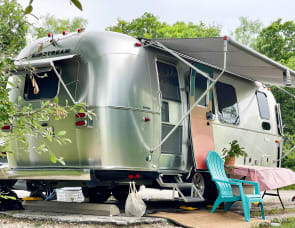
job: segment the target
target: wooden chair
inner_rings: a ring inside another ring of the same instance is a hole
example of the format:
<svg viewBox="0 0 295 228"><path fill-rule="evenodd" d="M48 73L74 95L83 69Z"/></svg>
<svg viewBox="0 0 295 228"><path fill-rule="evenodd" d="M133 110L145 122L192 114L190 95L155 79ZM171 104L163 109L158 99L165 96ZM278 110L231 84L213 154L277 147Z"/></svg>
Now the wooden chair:
<svg viewBox="0 0 295 228"><path fill-rule="evenodd" d="M256 182L235 179L227 178L224 167L224 162L220 155L214 151L210 151L207 156L207 165L213 181L215 182L219 192L219 194L212 208L211 213L213 213L219 205L223 202L225 203L224 210L225 212L229 210L233 203L237 201L242 201L244 215L246 222L250 221L250 209L251 203L256 202L260 202L262 218L265 219L263 205L263 201L260 195L259 184ZM250 184L254 185L255 189L255 194L244 194L243 187L242 183ZM236 196L233 195L231 185L237 185L239 189L240 195Z"/></svg>

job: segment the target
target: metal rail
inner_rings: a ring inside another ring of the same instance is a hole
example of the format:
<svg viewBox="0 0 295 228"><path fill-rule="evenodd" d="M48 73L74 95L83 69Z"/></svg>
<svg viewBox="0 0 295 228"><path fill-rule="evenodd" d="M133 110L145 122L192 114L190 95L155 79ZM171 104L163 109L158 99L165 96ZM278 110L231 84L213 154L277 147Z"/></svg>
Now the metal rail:
<svg viewBox="0 0 295 228"><path fill-rule="evenodd" d="M73 103L74 104L78 103L74 100L74 99L72 95L65 84L61 76L56 69L54 64L52 60L50 63L50 64L52 67L55 73L59 79L65 90Z"/></svg>
<svg viewBox="0 0 295 228"><path fill-rule="evenodd" d="M177 123L171 130L162 140L158 145L153 148L150 149L151 154L153 152L163 145L166 141L174 132L179 126L187 117L192 111L199 103L209 92L217 82L224 73L226 69L226 64L227 58L226 60L227 54L227 39L224 39L224 64L223 68L221 72L216 78L215 80L210 78L211 82L212 81L210 85L206 90L184 115L182 117ZM192 65L194 69L195 67L191 64L189 63L185 60L179 56L174 52L170 49L161 44L161 46L163 49L179 59L183 62L189 65L191 67ZM208 78L208 77L205 73L199 70L197 72L199 73L199 71L201 72L201 74Z"/></svg>

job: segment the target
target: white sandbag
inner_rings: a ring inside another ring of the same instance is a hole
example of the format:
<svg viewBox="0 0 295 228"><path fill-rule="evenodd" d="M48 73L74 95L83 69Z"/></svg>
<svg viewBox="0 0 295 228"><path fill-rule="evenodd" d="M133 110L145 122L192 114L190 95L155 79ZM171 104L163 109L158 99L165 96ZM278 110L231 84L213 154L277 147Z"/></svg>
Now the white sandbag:
<svg viewBox="0 0 295 228"><path fill-rule="evenodd" d="M174 191L174 198L173 195L173 190L163 190L152 188L145 188L145 186L140 186L140 188L138 192L138 195L142 198L140 199L151 200L159 200L163 199L167 200L172 199L179 198L179 195L177 191Z"/></svg>
<svg viewBox="0 0 295 228"><path fill-rule="evenodd" d="M129 193L128 197L127 197L125 205L125 214L128 216L136 217L140 217L143 216L146 210L146 205L142 199L138 194L137 190L136 189L135 182L130 182Z"/></svg>

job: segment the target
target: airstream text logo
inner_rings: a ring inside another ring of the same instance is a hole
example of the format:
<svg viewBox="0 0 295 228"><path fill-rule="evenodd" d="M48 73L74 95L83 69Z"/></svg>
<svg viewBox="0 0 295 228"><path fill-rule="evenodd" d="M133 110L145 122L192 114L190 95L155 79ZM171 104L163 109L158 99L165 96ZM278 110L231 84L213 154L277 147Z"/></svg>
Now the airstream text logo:
<svg viewBox="0 0 295 228"><path fill-rule="evenodd" d="M32 58L41 57L47 57L52 56L65 54L69 54L71 51L71 49L59 49L61 50L57 50L45 52L36 53L32 55Z"/></svg>

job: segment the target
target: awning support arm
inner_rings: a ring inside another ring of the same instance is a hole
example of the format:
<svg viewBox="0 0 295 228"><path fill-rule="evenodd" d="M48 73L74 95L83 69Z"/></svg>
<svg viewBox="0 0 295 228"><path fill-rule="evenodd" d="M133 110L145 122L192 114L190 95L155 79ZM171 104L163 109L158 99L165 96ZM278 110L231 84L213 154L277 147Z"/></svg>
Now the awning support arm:
<svg viewBox="0 0 295 228"><path fill-rule="evenodd" d="M78 103L74 100L74 99L67 87L64 82L61 76L56 69L54 64L51 60L50 64L52 67L56 75L60 81L68 95L73 103L74 104Z"/></svg>
<svg viewBox="0 0 295 228"><path fill-rule="evenodd" d="M295 95L294 95L286 90L276 85L273 85L281 91L287 94L295 99Z"/></svg>
<svg viewBox="0 0 295 228"><path fill-rule="evenodd" d="M158 45L166 51L184 63L194 70L198 73L205 77L209 80L213 82L215 80L211 78L207 75L207 74L200 70L192 64L187 61L183 58L179 56L176 52L168 48L161 43L160 42L156 42L157 46Z"/></svg>
<svg viewBox="0 0 295 228"><path fill-rule="evenodd" d="M281 86L274 85L276 88L290 96L295 99L295 95L294 95L286 90L280 87ZM294 145L288 152L284 154L281 158L274 161L275 162L281 161L293 151L294 151L295 147Z"/></svg>
<svg viewBox="0 0 295 228"><path fill-rule="evenodd" d="M210 91L224 73L226 69L226 64L227 58L226 60L227 54L227 39L224 39L224 63L223 68L220 74L217 76L215 80L210 78L212 82L208 88L206 90L184 115L182 117L177 123L170 131L161 141L158 145L153 148L150 149L151 154L153 152L162 146L166 141L174 132L184 120L200 102ZM175 55L179 56L176 58L181 59L183 59L174 52L166 47L165 48L169 50L169 53L173 53L174 57ZM189 66L192 66L192 64L188 63ZM161 44L161 47L165 46ZM201 74L203 75L204 73L202 72ZM185 61L184 63L188 61L183 60Z"/></svg>

